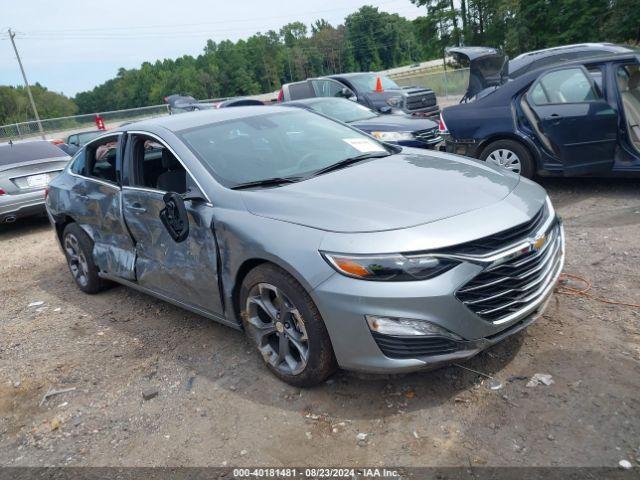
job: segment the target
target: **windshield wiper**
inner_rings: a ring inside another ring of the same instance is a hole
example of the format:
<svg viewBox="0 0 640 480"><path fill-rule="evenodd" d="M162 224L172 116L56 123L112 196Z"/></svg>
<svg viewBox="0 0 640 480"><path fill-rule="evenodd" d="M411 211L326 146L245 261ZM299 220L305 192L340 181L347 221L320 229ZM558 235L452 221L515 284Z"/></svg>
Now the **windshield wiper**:
<svg viewBox="0 0 640 480"><path fill-rule="evenodd" d="M255 187L262 187L275 186L287 183L294 183L299 181L303 178L299 177L273 177L275 178L270 178L259 180L241 183L229 188L237 190Z"/></svg>
<svg viewBox="0 0 640 480"><path fill-rule="evenodd" d="M381 158L386 157L391 155L391 153L385 152L369 152L363 154L352 157L350 157L328 166L315 171L308 176L307 178L313 177L337 170L338 170L367 159L377 158Z"/></svg>

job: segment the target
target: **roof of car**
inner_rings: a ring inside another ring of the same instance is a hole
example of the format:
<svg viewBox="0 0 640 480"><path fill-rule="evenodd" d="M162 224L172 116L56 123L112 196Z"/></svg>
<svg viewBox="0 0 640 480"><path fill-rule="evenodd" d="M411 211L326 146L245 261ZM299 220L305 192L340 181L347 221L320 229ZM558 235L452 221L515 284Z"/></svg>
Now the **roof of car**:
<svg viewBox="0 0 640 480"><path fill-rule="evenodd" d="M282 113L291 111L289 107L273 106L240 106L242 107L203 110L186 113L178 115L170 115L143 120L131 123L123 127L116 129L116 131L127 131L139 129L146 129L156 127L161 127L174 132L205 125L217 123L225 121L246 118L273 113Z"/></svg>
<svg viewBox="0 0 640 480"><path fill-rule="evenodd" d="M558 56L575 52L580 52L593 53L594 56L606 56L610 55L634 53L634 50L625 46L608 43L584 43L559 46L524 53L517 56L509 61L509 73L511 74L523 68L533 62L547 57Z"/></svg>
<svg viewBox="0 0 640 480"><path fill-rule="evenodd" d="M380 74L373 72L349 72L351 73L335 74L329 75L326 77L331 78L346 78L358 76L363 75L380 75Z"/></svg>

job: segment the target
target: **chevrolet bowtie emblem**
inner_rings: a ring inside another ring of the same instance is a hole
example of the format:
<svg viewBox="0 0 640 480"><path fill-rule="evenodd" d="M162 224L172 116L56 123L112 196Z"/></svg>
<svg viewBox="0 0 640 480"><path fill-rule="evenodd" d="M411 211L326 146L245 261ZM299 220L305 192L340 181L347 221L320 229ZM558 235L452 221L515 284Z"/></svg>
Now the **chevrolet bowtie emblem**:
<svg viewBox="0 0 640 480"><path fill-rule="evenodd" d="M539 251L545 244L547 240L547 238L546 234L541 234L541 235L537 237L533 240L532 245L533 250Z"/></svg>

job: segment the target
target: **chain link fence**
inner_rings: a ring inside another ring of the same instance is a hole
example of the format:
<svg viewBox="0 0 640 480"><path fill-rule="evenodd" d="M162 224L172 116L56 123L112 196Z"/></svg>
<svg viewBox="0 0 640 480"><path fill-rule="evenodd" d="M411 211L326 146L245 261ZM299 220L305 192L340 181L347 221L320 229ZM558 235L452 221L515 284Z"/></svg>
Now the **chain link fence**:
<svg viewBox="0 0 640 480"><path fill-rule="evenodd" d="M65 137L69 134L97 128L95 123L96 113L80 115L40 120L43 132L48 137L54 134L58 137ZM114 128L125 123L169 114L167 104L99 113L107 128ZM41 135L36 121L29 121L0 126L0 141L16 140L39 137Z"/></svg>
<svg viewBox="0 0 640 480"><path fill-rule="evenodd" d="M430 88L435 92L441 107L455 103L457 103L464 94L467 88L469 77L469 68L464 69L446 70L437 72L425 73L416 72L416 73L407 72L399 75L390 75L396 83L402 86L413 86Z"/></svg>
<svg viewBox="0 0 640 480"><path fill-rule="evenodd" d="M435 72L429 72L427 68L416 71L389 71L388 75L402 86L428 87L436 93L441 107L457 103L464 93L467 87L469 75L469 69L446 70ZM73 133L96 129L96 113L41 120L42 127L45 137L53 136L63 139ZM168 105L167 104L98 113L103 120L107 128L115 128L125 123L169 114ZM4 125L0 125L0 142L32 138L37 138L41 135L36 121L29 121ZM248 98L257 98L264 101L269 101L277 95L277 91L267 94L252 96ZM206 101L211 102L226 100L218 98Z"/></svg>

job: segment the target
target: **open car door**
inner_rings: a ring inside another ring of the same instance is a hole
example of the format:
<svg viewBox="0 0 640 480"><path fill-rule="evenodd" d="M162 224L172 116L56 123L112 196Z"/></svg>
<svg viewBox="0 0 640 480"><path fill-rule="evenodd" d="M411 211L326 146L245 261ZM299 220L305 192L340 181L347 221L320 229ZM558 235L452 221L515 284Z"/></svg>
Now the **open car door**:
<svg viewBox="0 0 640 480"><path fill-rule="evenodd" d="M579 175L605 173L613 168L618 131L617 112L603 99L599 89L585 68L581 66L571 66L545 71L531 86L525 96L525 101L533 113L536 132L550 154L562 163L564 175Z"/></svg>

